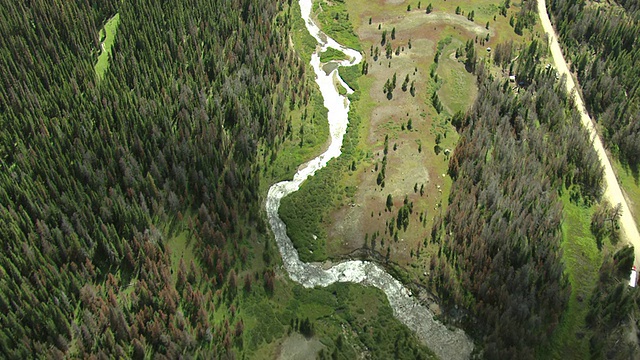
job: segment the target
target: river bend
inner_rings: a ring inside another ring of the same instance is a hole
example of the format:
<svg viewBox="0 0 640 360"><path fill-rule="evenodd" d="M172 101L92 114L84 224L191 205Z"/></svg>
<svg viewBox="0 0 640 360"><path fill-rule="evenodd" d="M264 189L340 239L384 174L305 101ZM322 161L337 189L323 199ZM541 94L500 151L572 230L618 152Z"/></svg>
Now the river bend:
<svg viewBox="0 0 640 360"><path fill-rule="evenodd" d="M348 121L349 101L346 96L340 95L334 84L336 81L350 93L354 92L338 75L339 66L357 65L362 59L362 55L355 50L344 47L322 32L311 19L312 0L300 0L301 15L309 32L317 40L321 50L312 54L310 63L316 75L316 80L324 100L324 105L328 110L331 143L326 151L300 167L291 181L282 181L269 187L266 203L267 216L285 267L291 279L308 288L319 286L325 287L337 282L350 282L379 288L385 293L396 318L417 334L418 338L422 341L440 358L456 360L469 359L474 344L461 329L451 330L435 319L433 313L413 296L410 291L378 265L367 261L347 261L339 263L326 270L316 264L305 263L300 260L298 254L286 232L286 226L280 218L278 212L282 198L298 190L302 182L326 165L328 161L339 156ZM337 62L338 67L327 75L321 66L319 53L330 47L342 52L350 59Z"/></svg>

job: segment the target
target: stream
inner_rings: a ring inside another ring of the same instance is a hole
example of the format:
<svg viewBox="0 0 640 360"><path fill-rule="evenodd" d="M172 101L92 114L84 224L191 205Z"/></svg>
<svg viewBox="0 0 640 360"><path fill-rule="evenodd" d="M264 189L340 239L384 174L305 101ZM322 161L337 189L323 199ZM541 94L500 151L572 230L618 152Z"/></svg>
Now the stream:
<svg viewBox="0 0 640 360"><path fill-rule="evenodd" d="M321 50L312 54L310 63L316 73L316 80L324 100L324 105L328 110L331 143L326 151L305 164L301 165L291 181L283 181L272 185L269 189L266 201L267 216L286 269L291 279L307 288L312 288L318 286L325 287L337 282L350 282L378 288L385 293L396 318L410 329L441 359L468 359L473 349L473 343L461 329L450 329L435 319L433 313L413 296L410 291L378 265L368 261L347 261L339 263L326 270L319 265L300 261L298 253L286 232L286 226L280 218L278 212L282 198L298 190L302 182L326 165L328 161L339 156L348 121L349 101L346 96L341 96L333 83L337 82L346 89L349 94L354 93L338 74L339 67L358 64L363 58L359 52L344 47L323 33L311 20L312 0L300 0L301 15L311 35L317 40ZM330 47L342 52L350 59L337 62L337 67L328 74L322 69L319 53Z"/></svg>

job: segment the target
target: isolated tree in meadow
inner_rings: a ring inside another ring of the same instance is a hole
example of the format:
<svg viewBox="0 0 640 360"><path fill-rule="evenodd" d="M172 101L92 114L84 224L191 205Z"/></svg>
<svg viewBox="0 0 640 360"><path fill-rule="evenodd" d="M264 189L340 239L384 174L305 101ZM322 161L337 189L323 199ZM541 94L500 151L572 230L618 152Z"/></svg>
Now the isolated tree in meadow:
<svg viewBox="0 0 640 360"><path fill-rule="evenodd" d="M395 40L396 36L396 29L397 28L393 27L391 33L391 39L394 40Z"/></svg>
<svg viewBox="0 0 640 360"><path fill-rule="evenodd" d="M461 11L461 10L460 6L457 6L455 10L455 14L458 15L460 15Z"/></svg>
<svg viewBox="0 0 640 360"><path fill-rule="evenodd" d="M388 194L386 201L386 207L389 212L393 206L393 199L391 194Z"/></svg>
<svg viewBox="0 0 640 360"><path fill-rule="evenodd" d="M432 12L433 8L432 4L430 3L429 3L426 9L426 13L429 14Z"/></svg>

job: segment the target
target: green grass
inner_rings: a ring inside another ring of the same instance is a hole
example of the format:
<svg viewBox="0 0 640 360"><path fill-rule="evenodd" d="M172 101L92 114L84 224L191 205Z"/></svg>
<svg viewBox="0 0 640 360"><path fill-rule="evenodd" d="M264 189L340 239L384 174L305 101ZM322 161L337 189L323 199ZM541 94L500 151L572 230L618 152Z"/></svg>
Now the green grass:
<svg viewBox="0 0 640 360"><path fill-rule="evenodd" d="M292 34L291 38L294 45L294 50L299 57L303 60L305 64L309 64L313 52L318 44L315 38L310 34L305 25L303 20L300 15L301 11L298 2L293 1L291 6L292 22Z"/></svg>
<svg viewBox="0 0 640 360"><path fill-rule="evenodd" d="M313 13L317 15L320 27L324 33L328 35L341 44L350 48L361 51L362 49L360 42L352 27L350 20L350 15L344 2L334 1L329 3L323 0L314 3L313 9Z"/></svg>
<svg viewBox="0 0 640 360"><path fill-rule="evenodd" d="M111 19L110 18L100 31L100 39L102 43L101 47L102 47L98 60L94 67L98 79L102 79L106 70L108 67L109 55L114 42L115 37L120 18L119 13L116 13Z"/></svg>
<svg viewBox="0 0 640 360"><path fill-rule="evenodd" d="M457 39L444 48L440 58L437 73L442 80L442 85L438 92L438 96L445 107L452 114L458 111L465 111L474 100L477 93L477 89L475 76L465 70L464 64L456 60L451 60L450 55L455 52L457 47L463 46L462 42Z"/></svg>
<svg viewBox="0 0 640 360"><path fill-rule="evenodd" d="M183 260L188 269L191 260L198 264L193 247L193 243L188 231L184 230L176 234L167 241L166 244L171 253L171 266L173 270L174 280L176 278L181 257Z"/></svg>
<svg viewBox="0 0 640 360"><path fill-rule="evenodd" d="M333 48L328 48L328 49L321 53L320 56L320 61L324 63L331 61L338 60L344 60L348 59L346 55L341 51L337 50Z"/></svg>
<svg viewBox="0 0 640 360"><path fill-rule="evenodd" d="M586 359L590 357L589 346L590 333L585 326L585 318L589 310L589 299L598 279L598 272L603 258L602 254L598 249L594 238L590 231L590 220L593 210L585 207L574 204L569 201L569 192L565 191L562 199L564 207L563 238L561 246L563 253L562 257L571 287L571 293L568 305L558 326L552 336L549 349L541 349L538 359Z"/></svg>
<svg viewBox="0 0 640 360"><path fill-rule="evenodd" d="M640 181L634 177L631 169L622 165L619 160L613 160L612 164L618 180L627 196L628 200L627 201L636 224L640 224Z"/></svg>

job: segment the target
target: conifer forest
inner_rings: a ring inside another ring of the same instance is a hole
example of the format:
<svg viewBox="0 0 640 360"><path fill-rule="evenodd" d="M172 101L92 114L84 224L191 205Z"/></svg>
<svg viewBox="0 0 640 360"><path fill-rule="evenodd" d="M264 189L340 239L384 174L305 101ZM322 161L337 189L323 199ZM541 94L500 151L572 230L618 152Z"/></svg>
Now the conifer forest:
<svg viewBox="0 0 640 360"><path fill-rule="evenodd" d="M640 297L630 272L638 262L622 211L633 215L632 226L640 220L640 4L638 0L587 1L583 0L433 0L188 0L0 0L0 359L588 359L640 359ZM619 188L621 201L611 201L610 186ZM333 122L337 110L344 110L345 123ZM273 209L271 189L282 189ZM566 88L575 79L577 98ZM593 134L583 120L592 116ZM288 188L302 172L307 178ZM545 3L549 18L537 13ZM558 61L558 42L565 60Z"/></svg>

